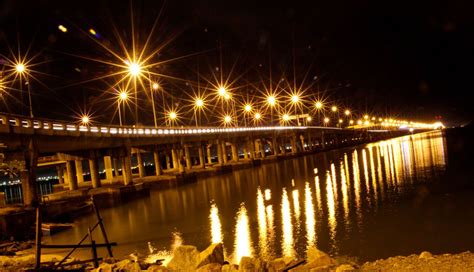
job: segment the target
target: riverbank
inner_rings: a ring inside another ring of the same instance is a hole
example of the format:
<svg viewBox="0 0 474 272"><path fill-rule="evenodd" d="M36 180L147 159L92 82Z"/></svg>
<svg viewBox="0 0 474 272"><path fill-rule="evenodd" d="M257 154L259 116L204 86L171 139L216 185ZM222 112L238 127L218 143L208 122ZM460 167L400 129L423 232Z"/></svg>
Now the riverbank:
<svg viewBox="0 0 474 272"><path fill-rule="evenodd" d="M303 272L307 271L328 272L359 271L474 271L474 253L466 252L455 254L446 254L434 255L426 251L419 254L414 254L407 256L397 256L364 263L357 263L356 258L330 256L324 252L314 247L308 247L305 260L291 257L282 257L267 261L253 257L241 257L238 264L232 263L236 256L227 256L221 243L211 245L200 253L195 246L183 245L174 248L172 255L161 252L153 252L147 256L139 256L131 255L131 258L122 260L110 258L101 262L98 268L94 268L89 264L65 266L64 269L77 269L74 271L93 271L97 272L108 271L134 272L147 271L160 271L164 272L181 271L197 271L201 272L226 271L266 271L270 272L277 271ZM14 244L8 255L14 256L0 256L0 271L20 271L34 267L34 255L31 249L19 250L31 244ZM63 256L52 254L42 254L42 262L58 262ZM70 258L66 263L76 261Z"/></svg>

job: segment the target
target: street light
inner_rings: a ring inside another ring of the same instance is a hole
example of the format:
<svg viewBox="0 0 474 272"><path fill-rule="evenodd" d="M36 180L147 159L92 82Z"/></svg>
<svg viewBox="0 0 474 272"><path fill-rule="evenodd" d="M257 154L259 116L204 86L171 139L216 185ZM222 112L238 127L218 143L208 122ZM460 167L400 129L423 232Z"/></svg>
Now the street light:
<svg viewBox="0 0 474 272"><path fill-rule="evenodd" d="M315 102L315 108L319 110L322 109L323 105L323 103L319 101Z"/></svg>
<svg viewBox="0 0 474 272"><path fill-rule="evenodd" d="M218 95L222 97L225 97L227 93L227 91L225 87L221 86L222 87L219 87L217 91L218 91Z"/></svg>
<svg viewBox="0 0 474 272"><path fill-rule="evenodd" d="M196 97L194 101L194 111L195 117L196 127L198 127L198 118L200 123L200 112L204 106L204 100L202 98L198 97Z"/></svg>
<svg viewBox="0 0 474 272"><path fill-rule="evenodd" d="M129 62L128 67L129 74L133 77L136 77L140 75L142 71L142 68L140 64L136 62Z"/></svg>
<svg viewBox="0 0 474 272"><path fill-rule="evenodd" d="M90 120L89 116L85 115L84 114L81 118L81 124L85 126L89 125Z"/></svg>
<svg viewBox="0 0 474 272"><path fill-rule="evenodd" d="M330 119L326 117L325 116L324 121L325 125L327 125L330 121Z"/></svg>
<svg viewBox="0 0 474 272"><path fill-rule="evenodd" d="M338 108L337 110L337 106L332 106L331 109L332 112L337 112Z"/></svg>
<svg viewBox="0 0 474 272"><path fill-rule="evenodd" d="M126 91L121 91L119 92L118 101L118 105L119 123L121 127L123 124L122 122L121 109L120 105L122 104L124 117L123 118L125 121L125 103L128 99L128 92Z"/></svg>
<svg viewBox="0 0 474 272"><path fill-rule="evenodd" d="M346 109L344 113L347 117L348 116L351 114L350 110Z"/></svg>
<svg viewBox="0 0 474 272"><path fill-rule="evenodd" d="M277 100L275 96L271 94L266 97L266 102L270 108L270 125L273 125L273 109L276 105L277 104Z"/></svg>
<svg viewBox="0 0 474 272"><path fill-rule="evenodd" d="M244 111L248 113L252 111L252 105L250 104L246 104L244 107Z"/></svg>
<svg viewBox="0 0 474 272"><path fill-rule="evenodd" d="M154 91L157 91L159 88L159 84L155 82L154 82L151 87L152 87L151 94L152 106L154 121L154 126L157 127L157 120L155 107L154 96Z"/></svg>
<svg viewBox="0 0 474 272"><path fill-rule="evenodd" d="M15 68L16 72L21 74L21 73L25 72L26 68L24 64L23 63L19 63L15 65Z"/></svg>

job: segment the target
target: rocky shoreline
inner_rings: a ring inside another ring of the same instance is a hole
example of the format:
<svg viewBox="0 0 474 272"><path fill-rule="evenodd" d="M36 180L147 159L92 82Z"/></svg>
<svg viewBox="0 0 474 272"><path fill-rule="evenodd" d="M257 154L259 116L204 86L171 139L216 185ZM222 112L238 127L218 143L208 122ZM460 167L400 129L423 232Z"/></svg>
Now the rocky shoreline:
<svg viewBox="0 0 474 272"><path fill-rule="evenodd" d="M115 271L126 272L151 271L159 272L190 271L207 272L230 271L266 271L270 272L283 271L301 272L305 271L314 272L371 271L474 271L474 253L466 252L455 254L448 254L434 255L426 251L408 256L397 256L360 264L345 258L332 257L313 246L307 249L306 259L297 259L290 257L283 257L268 261L252 257L241 257L239 264L233 264L226 258L222 244L218 243L211 245L200 253L195 246L183 245L176 247L170 256L161 255L157 253L149 255L146 259L141 259L136 256L131 259L120 260L111 258L103 260L98 268L93 268L90 264L67 267L76 271L111 272ZM31 249L24 249L32 246L30 242L22 243L12 242L0 252L0 271L20 271L33 268L34 262L34 255ZM43 254L41 262L54 262L59 260L62 256L51 254ZM72 259L67 262L76 261Z"/></svg>

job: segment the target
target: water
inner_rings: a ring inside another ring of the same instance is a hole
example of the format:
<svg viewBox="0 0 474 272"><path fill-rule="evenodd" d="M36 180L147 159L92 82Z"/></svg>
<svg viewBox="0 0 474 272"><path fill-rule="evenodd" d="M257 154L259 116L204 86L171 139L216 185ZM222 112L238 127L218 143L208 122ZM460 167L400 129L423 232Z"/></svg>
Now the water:
<svg viewBox="0 0 474 272"><path fill-rule="evenodd" d="M146 256L148 250L147 241L160 250L169 250L173 243L195 244L201 251L212 242L223 241L227 254L232 261L238 262L241 256L258 256L268 259L284 255L304 257L306 248L312 244L331 254L355 256L362 261L415 253L425 250L441 253L468 250L474 246L474 238L470 234L474 228L473 220L466 220L467 211L473 211L474 205L469 192L462 189L448 189L454 181L446 174L447 160L447 142L440 131L392 139L349 149L341 149L234 172L226 175L201 179L196 183L169 190L152 191L149 198L144 198L101 211L110 240L118 242L119 246L114 250L117 256L127 255L135 251ZM75 220L75 228L44 239L48 243L69 243L79 240L95 222L94 214ZM80 251L77 256L85 257L90 255L89 251ZM98 231L94 238L100 241Z"/></svg>

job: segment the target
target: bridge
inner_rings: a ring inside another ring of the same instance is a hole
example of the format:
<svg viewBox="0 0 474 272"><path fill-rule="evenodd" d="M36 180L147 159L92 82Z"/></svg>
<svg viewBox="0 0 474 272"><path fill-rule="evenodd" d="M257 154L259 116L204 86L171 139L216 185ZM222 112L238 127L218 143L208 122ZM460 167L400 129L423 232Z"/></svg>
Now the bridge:
<svg viewBox="0 0 474 272"><path fill-rule="evenodd" d="M31 205L39 199L36 181L36 170L41 167L56 167L60 186L64 190L77 190L82 186L97 188L116 182L126 186L134 185L134 180L147 177L159 179L163 174L179 176L210 167L218 170L239 163L258 164L262 160L270 158L282 159L305 153L345 146L407 134L417 130L428 130L434 127L410 125L383 126L379 124L365 127L337 128L333 127L307 126L218 127L145 127L102 125L82 125L69 122L6 114L0 114L0 145L4 163L16 162L22 187L24 205ZM146 173L144 155L152 153L154 173ZM84 181L84 165L90 176L90 181ZM134 175L131 169L138 169L138 173ZM106 173L103 180L100 173ZM136 165L132 165L132 161L136 161Z"/></svg>

